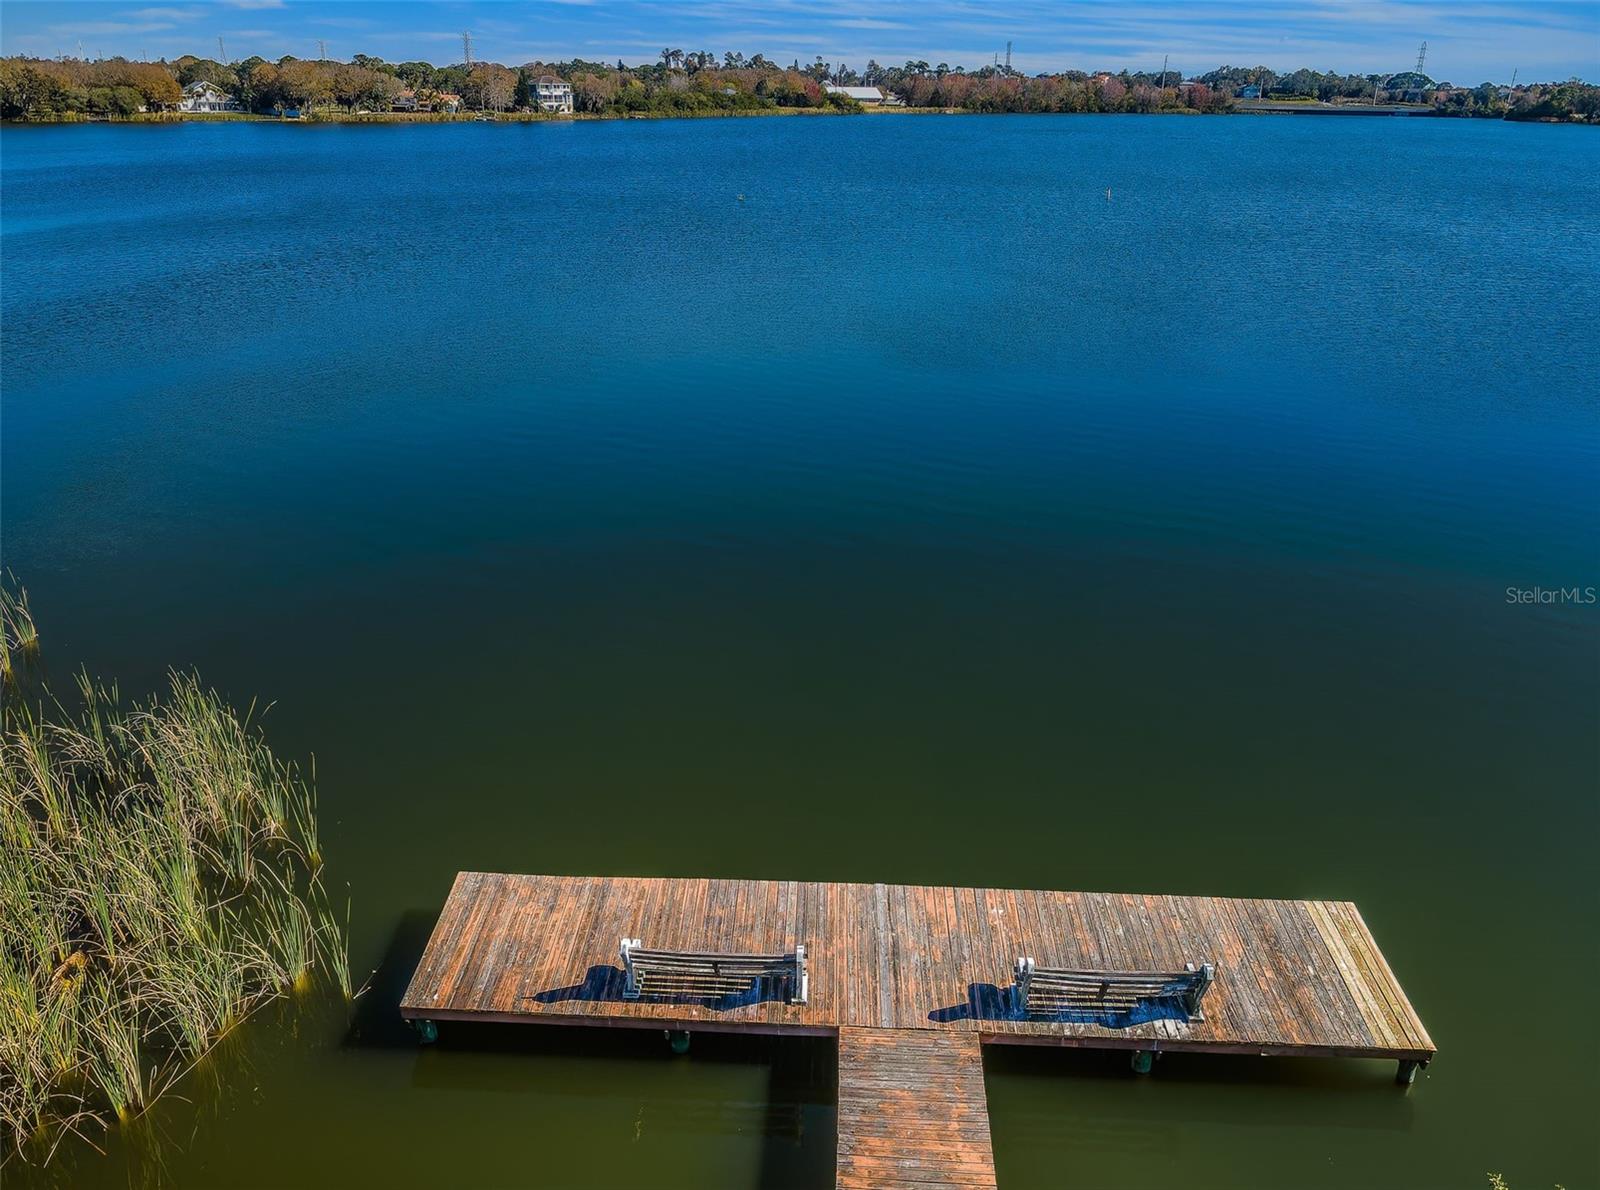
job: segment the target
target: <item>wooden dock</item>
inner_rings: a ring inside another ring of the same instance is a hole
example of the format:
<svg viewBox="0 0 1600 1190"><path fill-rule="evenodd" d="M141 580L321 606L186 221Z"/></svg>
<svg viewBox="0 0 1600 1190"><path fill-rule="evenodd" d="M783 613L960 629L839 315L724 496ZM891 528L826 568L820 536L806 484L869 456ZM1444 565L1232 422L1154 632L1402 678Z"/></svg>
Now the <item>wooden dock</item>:
<svg viewBox="0 0 1600 1190"><path fill-rule="evenodd" d="M994 1185L980 1057L982 1044L1017 1043L1120 1048L1147 1055L1164 1051L1365 1057L1398 1060L1404 1075L1430 1060L1436 1049L1353 903L809 882L513 875L464 872L458 876L400 1007L403 1016L416 1021L525 1022L820 1035L839 1038L839 1185ZM1181 972L1185 963L1213 963L1217 974L1197 1020L1169 1010L1120 1019L1019 1017L1008 1005L1013 964L1025 954L1044 967ZM811 988L806 1004L750 997L731 1005L626 998L618 944L627 937L662 950L780 953L805 945Z"/></svg>

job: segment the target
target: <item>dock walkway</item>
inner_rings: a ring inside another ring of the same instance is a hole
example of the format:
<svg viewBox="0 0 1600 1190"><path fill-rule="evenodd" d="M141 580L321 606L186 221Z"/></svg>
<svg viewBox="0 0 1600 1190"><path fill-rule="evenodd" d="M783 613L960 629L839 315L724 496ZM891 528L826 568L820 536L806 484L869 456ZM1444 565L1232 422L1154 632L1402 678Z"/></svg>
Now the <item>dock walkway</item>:
<svg viewBox="0 0 1600 1190"><path fill-rule="evenodd" d="M840 1044L839 1185L874 1184L847 1171L885 1171L896 1136L903 1138L903 1159L952 1154L948 1184L993 1184L979 1047L983 1044L1043 1044L1176 1052L1367 1057L1398 1060L1404 1073L1431 1059L1436 1048L1352 903L784 881L513 875L465 872L459 874L401 1005L402 1015L412 1020L516 1022L837 1036ZM752 996L730 1005L626 998L618 947L624 936L661 950L780 953L806 946L811 992L805 1004ZM1111 1018L1082 1013L1024 1018L1011 1009L1008 989L1015 960L1027 954L1042 967L1169 971L1209 961L1217 971L1199 1019L1165 1008ZM949 1146L929 1140L936 1125L949 1128ZM940 1177L924 1169L918 1179L938 1185ZM892 1110L906 1115L879 1131ZM921 1106L911 1088L926 1087Z"/></svg>
<svg viewBox="0 0 1600 1190"><path fill-rule="evenodd" d="M996 1187L979 1037L974 1034L937 1031L861 1028L851 1026L839 1030L836 1183L837 1190L861 1190L889 1185L927 1187Z"/></svg>

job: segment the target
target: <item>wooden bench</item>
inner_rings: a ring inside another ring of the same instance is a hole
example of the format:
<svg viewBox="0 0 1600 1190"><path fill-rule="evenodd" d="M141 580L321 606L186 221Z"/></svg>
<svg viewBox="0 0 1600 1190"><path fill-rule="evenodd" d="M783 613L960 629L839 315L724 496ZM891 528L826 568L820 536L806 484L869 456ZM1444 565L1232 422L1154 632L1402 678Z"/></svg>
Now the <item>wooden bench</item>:
<svg viewBox="0 0 1600 1190"><path fill-rule="evenodd" d="M1213 964L1186 964L1184 971L1172 973L1081 970L1038 967L1032 958L1022 956L1016 962L1014 998L1017 1006L1023 1014L1050 1015L1072 1011L1127 1013L1142 1003L1154 1001L1177 1002L1190 1020L1204 1020L1201 1003L1216 975Z"/></svg>
<svg viewBox="0 0 1600 1190"><path fill-rule="evenodd" d="M793 953L777 955L684 952L645 949L639 939L624 938L621 942L621 955L626 973L623 999L636 1000L642 996L717 999L739 996L761 988L761 984L785 983L785 1000L795 1004L806 1004L808 993L808 970L804 945L797 945Z"/></svg>

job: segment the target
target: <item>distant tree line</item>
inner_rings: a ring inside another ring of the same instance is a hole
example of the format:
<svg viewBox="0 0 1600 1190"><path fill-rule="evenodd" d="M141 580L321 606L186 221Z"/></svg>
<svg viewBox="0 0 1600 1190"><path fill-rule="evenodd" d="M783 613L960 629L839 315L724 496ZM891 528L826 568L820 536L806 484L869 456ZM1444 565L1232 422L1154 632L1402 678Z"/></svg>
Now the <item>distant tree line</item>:
<svg viewBox="0 0 1600 1190"><path fill-rule="evenodd" d="M0 58L0 116L7 118L86 112L123 115L175 105L181 97L181 86L174 71L165 64L134 62L118 59L90 62L76 59L44 60Z"/></svg>
<svg viewBox="0 0 1600 1190"><path fill-rule="evenodd" d="M858 110L858 103L824 86L875 86L909 106L988 112L1228 112L1245 88L1258 88L1261 98L1329 101L1406 100L1431 104L1440 114L1600 122L1600 88L1580 82L1460 88L1409 72L1395 75L1348 75L1304 69L1281 75L1267 68L1225 66L1185 81L1178 72L1062 72L1029 76L996 63L974 71L919 60L889 67L870 60L861 72L823 59L783 66L762 56L663 48L656 61L635 65L578 60L511 67L493 63L435 65L420 61L393 63L359 53L347 62L284 57L273 63L257 56L227 63L191 56L162 61L0 58L0 118L114 117L168 110L180 103L182 88L203 80L232 96L247 111L267 113L295 107L304 111L389 112L406 95L405 108L429 110L441 101L490 112L537 108L534 89L540 77L553 76L571 83L576 111L595 115L692 114L798 108Z"/></svg>
<svg viewBox="0 0 1600 1190"><path fill-rule="evenodd" d="M1575 79L1559 83L1535 83L1509 87L1486 82L1470 88L1436 80L1412 70L1393 74L1343 75L1334 70L1324 73L1304 68L1283 76L1264 66L1246 67L1226 66L1200 76L1197 81L1234 95L1249 85L1259 88L1261 99L1312 99L1325 102L1352 101L1394 102L1405 101L1428 103L1440 114L1528 120L1600 120L1600 88Z"/></svg>

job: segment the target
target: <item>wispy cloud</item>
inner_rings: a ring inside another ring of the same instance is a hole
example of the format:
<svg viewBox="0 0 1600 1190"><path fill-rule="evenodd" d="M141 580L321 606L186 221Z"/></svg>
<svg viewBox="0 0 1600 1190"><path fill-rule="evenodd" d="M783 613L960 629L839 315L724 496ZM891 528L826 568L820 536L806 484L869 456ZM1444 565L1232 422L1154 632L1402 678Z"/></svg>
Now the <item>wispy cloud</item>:
<svg viewBox="0 0 1600 1190"><path fill-rule="evenodd" d="M88 21L84 22L51 25L48 31L59 36L104 36L124 34L140 35L174 29L175 25L170 22L142 22Z"/></svg>

